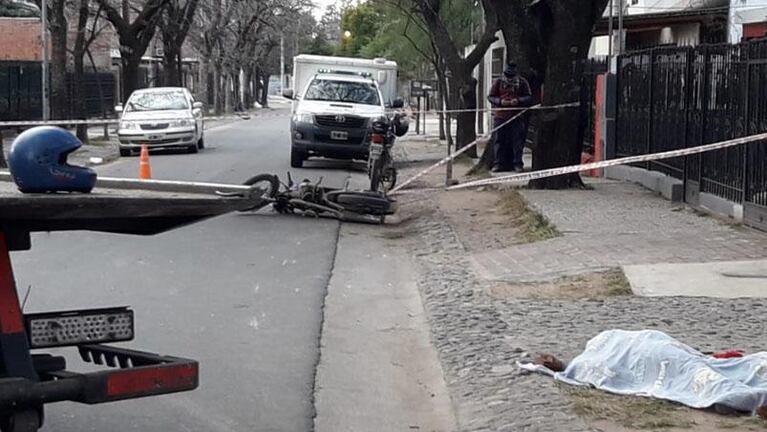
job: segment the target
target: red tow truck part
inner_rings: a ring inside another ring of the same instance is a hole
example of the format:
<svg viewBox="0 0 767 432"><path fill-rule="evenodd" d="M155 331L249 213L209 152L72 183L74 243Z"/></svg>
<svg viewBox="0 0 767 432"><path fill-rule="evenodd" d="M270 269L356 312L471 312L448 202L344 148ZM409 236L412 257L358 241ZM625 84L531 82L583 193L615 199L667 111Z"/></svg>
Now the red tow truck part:
<svg viewBox="0 0 767 432"><path fill-rule="evenodd" d="M193 390L198 386L198 363L192 360L119 348L101 344L132 340L134 335L133 312L126 307L57 312L23 315L13 274L9 251L31 249L31 232L70 230L86 230L126 234L153 235L224 213L253 207L255 201L247 193L237 196L211 194L211 188L190 187L191 192L167 192L132 189L96 189L90 194L20 194L13 183L0 181L0 431L5 432L34 432L42 426L44 404L65 401L93 404ZM90 373L67 372L65 358L48 354L33 354L32 350L63 346L77 347L82 361L104 366L104 370Z"/></svg>

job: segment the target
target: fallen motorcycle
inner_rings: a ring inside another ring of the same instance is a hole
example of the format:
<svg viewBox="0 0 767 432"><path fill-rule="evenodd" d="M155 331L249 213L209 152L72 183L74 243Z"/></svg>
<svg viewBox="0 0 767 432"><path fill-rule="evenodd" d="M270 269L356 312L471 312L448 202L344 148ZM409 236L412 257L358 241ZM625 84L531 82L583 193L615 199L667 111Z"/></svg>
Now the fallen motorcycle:
<svg viewBox="0 0 767 432"><path fill-rule="evenodd" d="M244 184L250 186L252 190L257 190L261 200L257 205L242 211L255 211L265 207L270 204L276 212L283 214L299 214L315 217L328 217L349 222L380 224L384 222L386 216L394 214L397 209L396 201L386 196L383 192L369 191L349 190L348 184L343 188L334 188L322 186L322 178L314 184L306 179L296 184L288 173L288 183L282 183L276 175L268 174L261 174L248 179Z"/></svg>

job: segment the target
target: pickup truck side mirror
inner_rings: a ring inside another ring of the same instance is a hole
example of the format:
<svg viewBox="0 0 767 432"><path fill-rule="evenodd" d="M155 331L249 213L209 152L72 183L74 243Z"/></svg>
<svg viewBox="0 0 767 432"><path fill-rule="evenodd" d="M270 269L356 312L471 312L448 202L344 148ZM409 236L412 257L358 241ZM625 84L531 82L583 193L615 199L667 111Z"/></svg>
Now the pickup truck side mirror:
<svg viewBox="0 0 767 432"><path fill-rule="evenodd" d="M123 110L123 106L120 104L119 104L114 107L114 111L117 113L121 113Z"/></svg>
<svg viewBox="0 0 767 432"><path fill-rule="evenodd" d="M400 109L404 107L404 102L402 99L398 98L392 102L391 107L394 109Z"/></svg>
<svg viewBox="0 0 767 432"><path fill-rule="evenodd" d="M202 109L204 105L203 104L202 102L197 101L192 103L194 104L192 105L193 109Z"/></svg>
<svg viewBox="0 0 767 432"><path fill-rule="evenodd" d="M284 97L288 99L294 99L294 91L291 89L286 89L285 91L284 89L282 93L283 97Z"/></svg>

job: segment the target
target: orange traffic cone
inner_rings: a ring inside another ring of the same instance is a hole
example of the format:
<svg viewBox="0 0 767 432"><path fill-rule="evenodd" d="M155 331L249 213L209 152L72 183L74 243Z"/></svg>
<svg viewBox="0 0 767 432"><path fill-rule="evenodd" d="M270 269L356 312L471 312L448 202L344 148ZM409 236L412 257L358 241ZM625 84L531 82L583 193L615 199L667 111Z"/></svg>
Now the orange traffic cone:
<svg viewBox="0 0 767 432"><path fill-rule="evenodd" d="M149 155L148 148L145 144L141 146L140 160L139 163L139 179L151 179L151 169L149 161Z"/></svg>

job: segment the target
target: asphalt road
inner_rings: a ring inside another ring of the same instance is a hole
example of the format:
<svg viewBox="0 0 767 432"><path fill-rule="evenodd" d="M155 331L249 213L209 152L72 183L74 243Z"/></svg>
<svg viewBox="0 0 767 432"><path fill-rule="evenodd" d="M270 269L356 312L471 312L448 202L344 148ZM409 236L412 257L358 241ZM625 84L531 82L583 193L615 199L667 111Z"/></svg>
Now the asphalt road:
<svg viewBox="0 0 767 432"><path fill-rule="evenodd" d="M263 214L230 214L153 237L137 237L84 232L34 234L32 251L12 254L21 295L31 286L26 312L127 305L132 305L137 317L137 339L128 346L153 352L197 359L201 364L201 386L194 392L94 406L64 403L47 406L45 431L69 432L98 431L307 431L312 429L314 375L319 356L319 339L327 284L333 267L339 227L336 221ZM153 178L240 183L253 174L265 172L284 174L289 168L288 114L272 115L234 123L206 131L206 150L198 154L151 154ZM292 170L297 177L315 178L323 174L327 183L341 185L349 173L360 186L365 176L359 164L319 162L306 164L312 169ZM136 177L138 158L124 158L99 170L102 175ZM83 370L81 363L69 362L70 369ZM77 359L70 349L68 359Z"/></svg>

